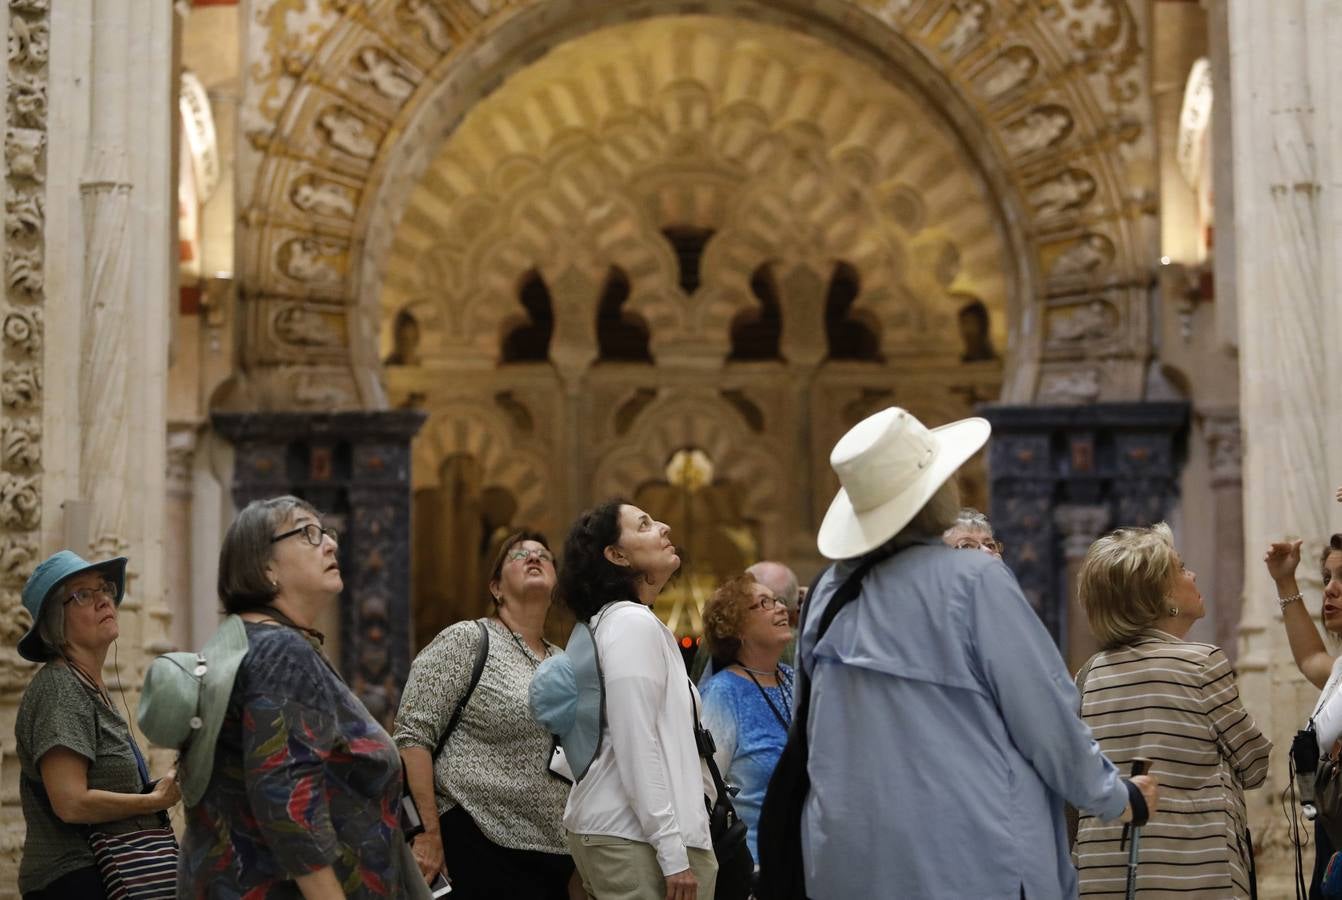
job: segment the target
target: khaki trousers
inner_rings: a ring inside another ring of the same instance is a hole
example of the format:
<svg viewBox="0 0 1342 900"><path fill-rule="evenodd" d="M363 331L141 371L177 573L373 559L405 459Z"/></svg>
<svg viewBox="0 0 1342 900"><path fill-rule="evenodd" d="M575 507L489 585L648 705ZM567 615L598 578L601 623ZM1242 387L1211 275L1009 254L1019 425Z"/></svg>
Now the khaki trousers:
<svg viewBox="0 0 1342 900"><path fill-rule="evenodd" d="M665 879L658 864L654 848L650 844L608 835L578 834L567 831L567 841L586 893L594 900L666 900ZM718 865L711 849L687 848L690 866L698 883L697 900L713 900Z"/></svg>

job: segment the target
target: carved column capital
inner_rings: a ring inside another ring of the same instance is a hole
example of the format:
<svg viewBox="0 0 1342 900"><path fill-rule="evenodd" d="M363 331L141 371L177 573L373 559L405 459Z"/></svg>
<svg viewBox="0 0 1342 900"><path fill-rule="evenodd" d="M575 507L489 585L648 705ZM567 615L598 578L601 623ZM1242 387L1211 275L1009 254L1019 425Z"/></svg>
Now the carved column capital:
<svg viewBox="0 0 1342 900"><path fill-rule="evenodd" d="M1242 438L1238 415L1234 413L1207 415L1204 423L1203 432L1208 446L1213 487L1222 487L1242 484Z"/></svg>
<svg viewBox="0 0 1342 900"><path fill-rule="evenodd" d="M1062 534L1064 555L1069 563L1083 559L1089 548L1107 527L1110 521L1110 512L1106 504L1075 504L1057 506L1054 511L1054 523Z"/></svg>
<svg viewBox="0 0 1342 900"><path fill-rule="evenodd" d="M191 494L192 467L197 443L197 436L195 426L175 427L170 425L167 436L166 453L166 484L168 495L179 498L189 498Z"/></svg>

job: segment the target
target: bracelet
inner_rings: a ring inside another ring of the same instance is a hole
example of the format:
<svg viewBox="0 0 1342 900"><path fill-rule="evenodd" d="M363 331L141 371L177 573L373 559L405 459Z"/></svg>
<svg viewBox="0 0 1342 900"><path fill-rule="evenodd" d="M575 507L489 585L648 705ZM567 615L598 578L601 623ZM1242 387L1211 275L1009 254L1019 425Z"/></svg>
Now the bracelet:
<svg viewBox="0 0 1342 900"><path fill-rule="evenodd" d="M1298 601L1302 601L1303 597L1301 593L1298 592L1290 596L1283 598L1278 598L1279 608L1283 612L1287 605Z"/></svg>

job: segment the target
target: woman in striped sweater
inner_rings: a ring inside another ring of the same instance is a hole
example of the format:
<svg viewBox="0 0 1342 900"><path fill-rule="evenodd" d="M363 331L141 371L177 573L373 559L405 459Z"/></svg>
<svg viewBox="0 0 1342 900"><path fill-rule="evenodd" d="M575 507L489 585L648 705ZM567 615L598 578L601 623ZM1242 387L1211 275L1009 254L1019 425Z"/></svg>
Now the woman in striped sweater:
<svg viewBox="0 0 1342 900"><path fill-rule="evenodd" d="M1231 665L1219 647L1184 640L1189 629L1206 611L1194 574L1184 566L1164 523L1148 528L1124 528L1101 538L1091 547L1079 573L1079 593L1094 634L1103 648L1078 673L1082 715L1106 755L1122 769L1135 757L1147 757L1161 785L1160 809L1142 831L1137 886L1141 898L1186 897L1249 898L1251 857L1243 790L1261 785L1266 776L1271 745L1242 706ZM1124 896L1128 850L1121 844L1122 826L1081 817L1075 851L1082 897Z"/></svg>

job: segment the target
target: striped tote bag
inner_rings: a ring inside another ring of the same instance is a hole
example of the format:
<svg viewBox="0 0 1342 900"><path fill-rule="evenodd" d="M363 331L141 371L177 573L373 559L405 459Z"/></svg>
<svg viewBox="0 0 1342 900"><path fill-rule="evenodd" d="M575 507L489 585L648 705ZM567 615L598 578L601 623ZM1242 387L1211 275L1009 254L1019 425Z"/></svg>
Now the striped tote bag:
<svg viewBox="0 0 1342 900"><path fill-rule="evenodd" d="M178 847L171 827L159 827L124 833L90 832L88 839L101 875L108 900L174 900L176 893Z"/></svg>

